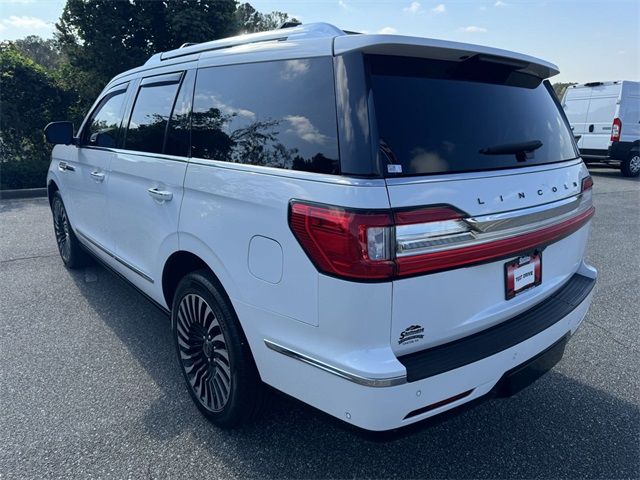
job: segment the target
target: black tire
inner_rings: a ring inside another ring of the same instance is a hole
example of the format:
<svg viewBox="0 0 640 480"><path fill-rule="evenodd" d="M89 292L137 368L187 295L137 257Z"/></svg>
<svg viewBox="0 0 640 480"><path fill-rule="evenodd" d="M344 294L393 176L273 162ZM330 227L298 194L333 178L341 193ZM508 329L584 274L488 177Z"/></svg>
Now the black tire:
<svg viewBox="0 0 640 480"><path fill-rule="evenodd" d="M258 373L248 343L233 309L217 279L206 269L187 274L180 282L174 296L172 308L172 327L178 360L191 398L204 416L219 427L230 428L246 423L257 418L265 404L266 392Z"/></svg>
<svg viewBox="0 0 640 480"><path fill-rule="evenodd" d="M640 152L634 151L636 152L630 152L627 158L621 162L621 167L622 175L626 177L636 177L640 175Z"/></svg>
<svg viewBox="0 0 640 480"><path fill-rule="evenodd" d="M53 218L54 230L56 241L60 255L65 266L70 269L78 269L88 264L88 256L80 244L72 228L60 193L56 191L53 196L51 206Z"/></svg>

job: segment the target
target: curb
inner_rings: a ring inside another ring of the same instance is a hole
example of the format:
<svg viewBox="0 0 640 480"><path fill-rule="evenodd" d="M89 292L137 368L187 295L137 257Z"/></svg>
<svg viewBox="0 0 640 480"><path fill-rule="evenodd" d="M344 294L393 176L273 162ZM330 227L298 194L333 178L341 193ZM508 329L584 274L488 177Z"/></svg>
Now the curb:
<svg viewBox="0 0 640 480"><path fill-rule="evenodd" d="M0 190L0 199L21 199L26 198L47 197L47 188L30 188L27 189Z"/></svg>

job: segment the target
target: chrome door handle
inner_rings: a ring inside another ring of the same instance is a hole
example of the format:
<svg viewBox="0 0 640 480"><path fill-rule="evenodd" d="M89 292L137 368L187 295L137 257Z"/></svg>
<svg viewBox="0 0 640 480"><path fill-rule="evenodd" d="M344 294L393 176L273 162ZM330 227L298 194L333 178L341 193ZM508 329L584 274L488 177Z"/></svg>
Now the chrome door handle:
<svg viewBox="0 0 640 480"><path fill-rule="evenodd" d="M154 187L147 190L150 196L156 200L163 202L170 201L172 200L173 196L172 192L168 191L159 190L155 187Z"/></svg>
<svg viewBox="0 0 640 480"><path fill-rule="evenodd" d="M89 173L93 179L99 182L101 182L104 180L105 176L106 175L102 172L98 171L93 171Z"/></svg>
<svg viewBox="0 0 640 480"><path fill-rule="evenodd" d="M63 161L60 161L58 165L58 169L61 171L75 171L75 168L72 166Z"/></svg>

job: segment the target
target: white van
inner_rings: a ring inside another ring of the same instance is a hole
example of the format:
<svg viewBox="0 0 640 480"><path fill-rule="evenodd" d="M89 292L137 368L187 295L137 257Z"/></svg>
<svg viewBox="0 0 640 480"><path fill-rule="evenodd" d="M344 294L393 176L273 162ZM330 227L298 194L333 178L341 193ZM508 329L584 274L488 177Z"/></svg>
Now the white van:
<svg viewBox="0 0 640 480"><path fill-rule="evenodd" d="M204 416L226 428L252 418L262 405L265 383L351 424L372 431L405 426L490 394L511 395L559 362L568 338L577 330L591 302L597 272L584 259L593 207L591 178L579 155L569 126L547 78L559 72L553 64L526 55L474 45L405 36L348 34L328 24L311 24L188 46L153 56L145 65L118 75L105 88L76 134L68 121L48 125L46 138L55 145L47 180L56 237L63 262L70 268L80 267L88 251L171 315L177 356L190 395Z"/></svg>
<svg viewBox="0 0 640 480"><path fill-rule="evenodd" d="M571 86L567 88L562 101L562 105L568 118L582 156L588 162L602 162L620 167L624 176L634 177L640 175L640 83L633 81L615 81L611 82L595 82Z"/></svg>

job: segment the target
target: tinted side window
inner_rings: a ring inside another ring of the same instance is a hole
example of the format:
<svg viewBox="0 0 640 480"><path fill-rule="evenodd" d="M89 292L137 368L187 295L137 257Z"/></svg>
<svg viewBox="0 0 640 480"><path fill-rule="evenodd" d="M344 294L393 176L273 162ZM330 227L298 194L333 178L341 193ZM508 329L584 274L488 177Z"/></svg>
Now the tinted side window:
<svg viewBox="0 0 640 480"><path fill-rule="evenodd" d="M201 158L272 167L335 174L339 172L336 117L332 62L330 58L317 58L204 68L197 73L192 120L192 156Z"/></svg>
<svg viewBox="0 0 640 480"><path fill-rule="evenodd" d="M193 94L193 86L195 74L195 70L190 70L186 74L182 82L171 117L168 128L165 149L164 153L177 156L188 156L190 144L190 117Z"/></svg>
<svg viewBox="0 0 640 480"><path fill-rule="evenodd" d="M122 120L124 102L126 89L122 89L109 94L102 100L94 112L83 133L82 140L82 145L97 146L110 148L116 146L117 136Z"/></svg>
<svg viewBox="0 0 640 480"><path fill-rule="evenodd" d="M165 133L169 117L173 107L179 85L179 76L168 82L159 80L153 83L141 84L131 115L126 135L124 149L154 153L162 153L164 145Z"/></svg>

